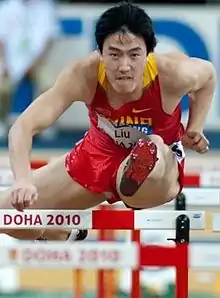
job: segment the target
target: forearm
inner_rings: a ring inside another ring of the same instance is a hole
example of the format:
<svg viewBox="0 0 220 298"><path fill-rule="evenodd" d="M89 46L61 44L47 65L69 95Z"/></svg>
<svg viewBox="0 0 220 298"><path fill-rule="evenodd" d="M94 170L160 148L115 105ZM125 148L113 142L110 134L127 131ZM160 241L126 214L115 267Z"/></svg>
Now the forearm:
<svg viewBox="0 0 220 298"><path fill-rule="evenodd" d="M31 181L32 178L31 174L30 159L30 154L32 146L32 139L33 137L31 131L25 127L25 125L22 121L18 120L12 127L9 133L9 151L10 163L14 178L17 181L21 179L23 179Z"/></svg>
<svg viewBox="0 0 220 298"><path fill-rule="evenodd" d="M214 75L204 86L204 87L194 92L189 95L190 103L189 113L189 117L187 125L187 130L195 131L198 132L202 132L204 127L205 122L212 103L214 90L215 88L215 80Z"/></svg>

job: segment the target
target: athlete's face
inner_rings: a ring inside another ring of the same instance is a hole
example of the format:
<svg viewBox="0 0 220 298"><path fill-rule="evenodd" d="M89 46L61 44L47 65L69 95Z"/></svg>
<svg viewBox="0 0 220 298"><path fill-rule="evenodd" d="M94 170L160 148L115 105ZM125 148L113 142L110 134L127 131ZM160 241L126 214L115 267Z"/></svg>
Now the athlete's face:
<svg viewBox="0 0 220 298"><path fill-rule="evenodd" d="M143 38L134 35L128 32L129 33L116 33L110 36L106 39L104 43L103 48L102 58L106 68L106 73L109 83L111 84L115 91L122 93L129 93L134 91L137 87L142 86L143 80L143 73L146 62L147 57L146 46Z"/></svg>

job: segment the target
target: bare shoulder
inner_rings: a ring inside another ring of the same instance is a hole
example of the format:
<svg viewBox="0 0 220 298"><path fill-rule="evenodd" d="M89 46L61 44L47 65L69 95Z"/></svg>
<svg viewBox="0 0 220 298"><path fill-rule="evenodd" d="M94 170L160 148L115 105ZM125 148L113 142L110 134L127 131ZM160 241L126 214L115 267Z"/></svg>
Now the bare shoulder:
<svg viewBox="0 0 220 298"><path fill-rule="evenodd" d="M77 70L78 74L79 75L83 75L83 78L86 80L90 80L96 78L97 78L99 64L100 62L100 56L98 52L96 51L94 51L86 57L78 60L71 65L70 70L72 72L73 76Z"/></svg>
<svg viewBox="0 0 220 298"><path fill-rule="evenodd" d="M183 62L186 62L189 58L187 55L181 52L168 52L170 53L160 54L156 53L154 54L157 64L159 72L163 73L167 73L169 71L171 72L176 71L176 66ZM171 70L170 68L171 66Z"/></svg>
<svg viewBox="0 0 220 298"><path fill-rule="evenodd" d="M77 60L71 63L64 68L61 72L57 79L55 84L55 88L61 90L61 92L68 92L70 96L76 100L82 100L88 102L92 96L93 90L95 92L96 87L97 83L98 69L100 61L100 56L98 52L94 51L86 57Z"/></svg>
<svg viewBox="0 0 220 298"><path fill-rule="evenodd" d="M156 59L158 67L158 71L161 83L164 88L171 89L175 92L183 93L190 92L202 87L211 77L215 76L215 69L212 63L209 61L193 57L190 57L185 54L181 52L171 52L164 54L155 54Z"/></svg>

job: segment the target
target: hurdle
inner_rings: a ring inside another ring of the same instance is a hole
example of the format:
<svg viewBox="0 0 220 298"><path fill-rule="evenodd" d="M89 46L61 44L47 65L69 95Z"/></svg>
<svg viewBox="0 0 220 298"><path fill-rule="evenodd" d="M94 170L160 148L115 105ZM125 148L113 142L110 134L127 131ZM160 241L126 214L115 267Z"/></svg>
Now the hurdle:
<svg viewBox="0 0 220 298"><path fill-rule="evenodd" d="M194 174L192 173L185 175L184 180L184 184L185 186L196 187L219 187L220 183L220 175L219 171L213 170L205 170L207 171L202 171L202 172L198 174L194 173Z"/></svg>
<svg viewBox="0 0 220 298"><path fill-rule="evenodd" d="M176 297L181 298L188 298L188 279L189 257L188 251L189 235L189 229L199 230L204 229L204 211L175 211L117 210L102 210L72 211L62 210L58 211L44 210L27 210L21 213L10 209L0 211L0 227L15 228L59 228L104 229L146 230L159 229L171 229L176 231L175 246L153 246L155 245L144 246L139 243L118 243L106 241L101 243L89 243L85 244L77 243L72 244L66 243L65 245L53 243L45 244L46 243L35 244L23 241L7 247L0 247L1 253L1 265L17 265L25 267L36 267L40 266L51 267L58 266L64 268L68 267L82 269L88 268L109 269L125 267L137 270L142 266L171 266L176 268ZM140 298L140 287L134 284L131 298ZM50 252L50 246L55 250ZM65 254L63 251L65 246Z"/></svg>
<svg viewBox="0 0 220 298"><path fill-rule="evenodd" d="M193 186L201 186L197 183L193 184L191 177L189 175L189 179L187 183L185 183L187 187L184 187L183 191L187 198L184 210L191 207L202 206L208 210L210 206L220 206L220 201L219 197L220 189L218 188L214 189L205 187L201 189ZM98 298L103 298L104 286L104 272L105 268L101 269L99 267L98 276ZM78 282L77 287L75 290L75 297L80 298L82 297L82 272L80 268L76 270L76 277L78 277ZM120 230L115 228L110 230L111 239L109 237L109 232L107 237L104 229L100 229L98 236L99 240L106 240L105 237L108 240L114 240L114 230ZM168 210L179 209L175 206L177 201L173 201L169 203L156 208L149 209L151 212L155 210ZM139 281L140 273L139 268L134 268L132 271L132 280L136 282L140 285L140 279ZM33 169L36 169L47 164L47 162L39 160L40 161L32 161L31 165ZM132 230L132 240L140 242L140 229L136 230ZM134 295L133 291L138 291L136 287L132 286L132 295ZM124 208L123 204L117 204L117 206ZM105 207L102 204L101 208ZM206 200L208 196L209 200ZM156 229L160 229L158 226ZM138 295L134 296L138 298Z"/></svg>

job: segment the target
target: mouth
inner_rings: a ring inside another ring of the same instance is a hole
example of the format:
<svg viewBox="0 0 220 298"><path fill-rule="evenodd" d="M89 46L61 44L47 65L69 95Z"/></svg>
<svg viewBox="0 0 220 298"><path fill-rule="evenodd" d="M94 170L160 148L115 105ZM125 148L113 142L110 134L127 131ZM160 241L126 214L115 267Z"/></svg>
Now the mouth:
<svg viewBox="0 0 220 298"><path fill-rule="evenodd" d="M131 81L132 79L132 77L128 76L124 76L122 77L118 77L117 80L120 81Z"/></svg>

